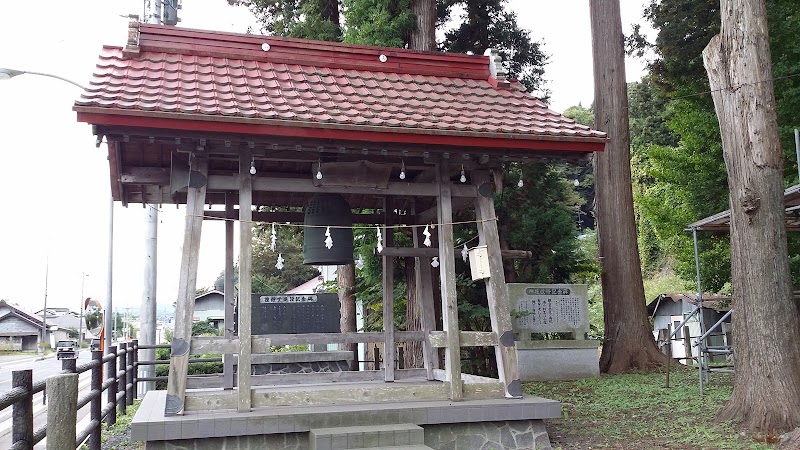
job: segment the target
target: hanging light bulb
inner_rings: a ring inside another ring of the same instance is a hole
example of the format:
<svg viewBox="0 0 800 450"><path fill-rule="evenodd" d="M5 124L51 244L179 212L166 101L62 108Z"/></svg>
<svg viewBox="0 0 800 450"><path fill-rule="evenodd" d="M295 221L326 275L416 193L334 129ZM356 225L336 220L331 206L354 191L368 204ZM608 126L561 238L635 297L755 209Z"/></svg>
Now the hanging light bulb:
<svg viewBox="0 0 800 450"><path fill-rule="evenodd" d="M460 181L461 183L465 183L466 182L466 178L463 163L461 166Z"/></svg>
<svg viewBox="0 0 800 450"><path fill-rule="evenodd" d="M580 185L580 181L577 179L575 179L573 183L575 187L578 187Z"/></svg>
<svg viewBox="0 0 800 450"><path fill-rule="evenodd" d="M321 180L323 177L323 175L321 171L321 161L319 161L318 164L318 170L316 174L316 178L317 180Z"/></svg>
<svg viewBox="0 0 800 450"><path fill-rule="evenodd" d="M404 160L401 160L401 171L399 177L403 181L406 177L405 169Z"/></svg>
<svg viewBox="0 0 800 450"><path fill-rule="evenodd" d="M255 175L257 172L255 165L255 161L254 156L251 161L250 173L251 175Z"/></svg>
<svg viewBox="0 0 800 450"><path fill-rule="evenodd" d="M438 257L433 257L432 259L431 266L435 268L438 267L439 267L440 263L439 262Z"/></svg>
<svg viewBox="0 0 800 450"><path fill-rule="evenodd" d="M517 184L518 189L519 188L522 188L524 185L523 179L521 176Z"/></svg>
<svg viewBox="0 0 800 450"><path fill-rule="evenodd" d="M359 254L358 258L355 262L355 266L358 270L362 270L363 269L365 264L363 259L362 255Z"/></svg>

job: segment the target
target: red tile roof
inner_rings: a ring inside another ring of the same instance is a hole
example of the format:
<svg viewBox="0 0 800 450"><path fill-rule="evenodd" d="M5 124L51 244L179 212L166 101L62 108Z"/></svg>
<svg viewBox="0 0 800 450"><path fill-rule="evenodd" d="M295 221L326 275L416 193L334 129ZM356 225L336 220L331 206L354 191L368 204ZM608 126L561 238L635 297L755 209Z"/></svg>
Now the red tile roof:
<svg viewBox="0 0 800 450"><path fill-rule="evenodd" d="M490 73L490 57L423 52L283 38L204 31L140 24L138 47L104 47L89 88L74 105L80 120L96 124L148 126L284 136L331 137L379 142L434 143L471 146L590 151L603 150L606 134L587 128L548 109L543 102L527 93L519 82L494 78Z"/></svg>

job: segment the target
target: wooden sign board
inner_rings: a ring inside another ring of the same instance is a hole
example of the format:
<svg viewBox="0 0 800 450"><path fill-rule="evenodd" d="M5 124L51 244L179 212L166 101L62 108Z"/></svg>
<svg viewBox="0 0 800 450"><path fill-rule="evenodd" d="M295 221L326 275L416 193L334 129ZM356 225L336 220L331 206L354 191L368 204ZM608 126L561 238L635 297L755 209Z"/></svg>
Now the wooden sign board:
<svg viewBox="0 0 800 450"><path fill-rule="evenodd" d="M267 295L253 294L251 303L252 313L252 335L271 334L335 333L340 331L340 305L337 293L318 293L317 294Z"/></svg>

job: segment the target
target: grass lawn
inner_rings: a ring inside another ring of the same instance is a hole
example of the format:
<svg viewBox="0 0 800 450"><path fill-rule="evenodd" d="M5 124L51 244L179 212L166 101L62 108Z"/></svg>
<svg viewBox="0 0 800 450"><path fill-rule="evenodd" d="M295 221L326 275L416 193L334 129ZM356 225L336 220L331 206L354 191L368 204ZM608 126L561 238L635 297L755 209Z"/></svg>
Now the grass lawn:
<svg viewBox="0 0 800 450"><path fill-rule="evenodd" d="M713 421L716 413L730 396L733 377L729 374L712 374L710 385L705 386L703 398L699 395L697 370L681 366L672 370L670 378L670 388L664 388L665 373L628 374L565 382L541 382L525 383L524 390L528 394L551 398L562 402L562 418L546 422L552 445L556 449L587 449L591 448L626 449L742 449L764 450L776 448L777 437L739 433L735 423Z"/></svg>

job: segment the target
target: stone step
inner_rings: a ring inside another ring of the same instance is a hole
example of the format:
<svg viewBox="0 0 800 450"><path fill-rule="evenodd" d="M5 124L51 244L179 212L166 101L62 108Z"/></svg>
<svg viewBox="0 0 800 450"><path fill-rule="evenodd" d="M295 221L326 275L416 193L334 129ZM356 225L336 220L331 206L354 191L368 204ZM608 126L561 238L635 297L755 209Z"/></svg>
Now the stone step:
<svg viewBox="0 0 800 450"><path fill-rule="evenodd" d="M424 444L424 430L420 426L413 424L393 424L389 425L379 425L324 428L310 429L309 434L310 450L332 450L378 448L390 448Z"/></svg>

